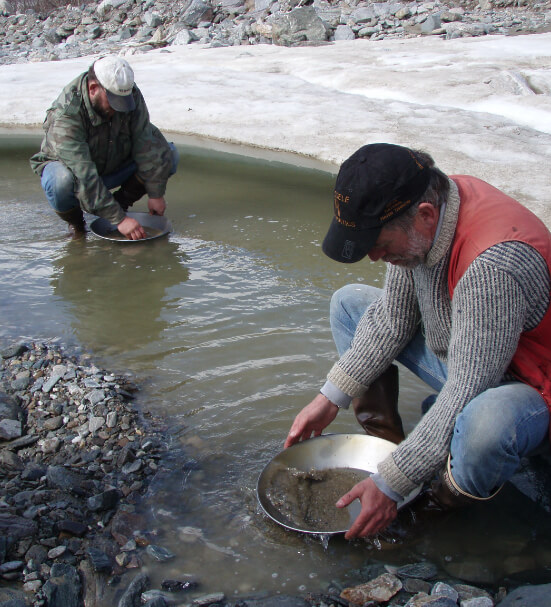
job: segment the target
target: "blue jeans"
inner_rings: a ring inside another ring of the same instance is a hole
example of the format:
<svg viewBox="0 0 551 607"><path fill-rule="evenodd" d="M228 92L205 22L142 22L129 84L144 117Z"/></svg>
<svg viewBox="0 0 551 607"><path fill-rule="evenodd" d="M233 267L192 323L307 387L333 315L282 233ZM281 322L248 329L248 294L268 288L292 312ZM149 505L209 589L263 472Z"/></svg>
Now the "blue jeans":
<svg viewBox="0 0 551 607"><path fill-rule="evenodd" d="M49 203L55 211L64 212L79 206L79 202L75 195L75 179L72 171L59 161L53 161L46 164L43 170L41 178L41 184ZM102 176L102 180L106 188L110 190L119 186L136 172L137 168L136 162L132 161L113 173ZM172 165L170 176L176 172L179 159L179 154L177 149L173 143L169 143L172 153Z"/></svg>
<svg viewBox="0 0 551 607"><path fill-rule="evenodd" d="M522 382L507 382L483 392L468 403L457 417L450 447L452 475L459 487L468 494L478 497L489 497L517 471L521 458L529 455L538 449L547 438L549 423L549 411L543 398L537 390ZM334 294L331 301L330 318L333 337L340 356L349 348L359 320L369 305L382 295L381 289L361 284L344 286ZM396 359L435 390L439 392L447 378L447 366L426 345L421 328Z"/></svg>

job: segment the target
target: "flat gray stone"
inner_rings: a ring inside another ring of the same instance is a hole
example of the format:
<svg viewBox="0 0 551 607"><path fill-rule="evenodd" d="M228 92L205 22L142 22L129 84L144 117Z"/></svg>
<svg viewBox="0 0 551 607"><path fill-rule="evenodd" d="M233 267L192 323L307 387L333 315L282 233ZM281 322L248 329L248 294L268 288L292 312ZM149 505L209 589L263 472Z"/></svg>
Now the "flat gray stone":
<svg viewBox="0 0 551 607"><path fill-rule="evenodd" d="M551 594L551 584L543 584L545 585L525 586L516 589L509 594L499 605L501 607L549 607Z"/></svg>

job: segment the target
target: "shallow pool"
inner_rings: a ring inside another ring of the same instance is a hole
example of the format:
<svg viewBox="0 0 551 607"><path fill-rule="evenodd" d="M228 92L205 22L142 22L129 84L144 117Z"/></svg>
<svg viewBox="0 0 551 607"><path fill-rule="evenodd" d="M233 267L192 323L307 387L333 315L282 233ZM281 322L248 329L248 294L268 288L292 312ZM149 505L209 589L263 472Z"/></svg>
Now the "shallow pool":
<svg viewBox="0 0 551 607"><path fill-rule="evenodd" d="M551 560L548 522L518 495L505 494L491 506L435 524L396 543L349 543L337 536L324 546L318 539L287 531L266 518L256 502L256 481L264 465L279 452L295 414L315 395L336 356L327 320L330 294L345 283L367 281L382 287L384 266L367 262L342 267L324 256L319 246L331 219L334 175L318 169L295 166L290 160L259 160L240 152L212 151L182 143L180 170L168 183L168 213L175 231L167 238L144 243L116 243L90 235L84 241L67 240L64 225L45 202L38 178L31 171L27 160L40 143L39 135L0 137L0 239L2 340L57 338L72 347L93 353L106 369L132 372L142 387L139 403L167 419L174 455L156 479L144 503L160 543L177 556L166 564L145 563L154 584L183 573L195 573L202 581L201 592L223 591L229 596L261 591L292 593L324 591L330 580L362 581L361 569L379 561L400 564L428 558L452 575L468 579L478 575L493 583L528 570L545 571ZM420 403L430 389L402 368L400 404L407 430L418 420ZM341 413L331 432L358 432L351 414ZM146 210L142 200L134 210Z"/></svg>

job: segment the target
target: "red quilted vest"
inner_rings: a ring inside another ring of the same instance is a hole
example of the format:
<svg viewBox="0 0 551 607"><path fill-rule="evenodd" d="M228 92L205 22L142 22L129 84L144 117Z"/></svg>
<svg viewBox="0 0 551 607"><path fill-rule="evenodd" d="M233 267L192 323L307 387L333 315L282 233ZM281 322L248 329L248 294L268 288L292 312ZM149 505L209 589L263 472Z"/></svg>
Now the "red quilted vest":
<svg viewBox="0 0 551 607"><path fill-rule="evenodd" d="M451 251L448 279L449 294L452 299L456 285L475 258L494 244L509 241L521 241L535 248L544 257L551 274L551 234L541 220L518 202L482 180L470 176L457 175L449 177L456 183L459 190L460 202L458 221ZM542 320L536 328L521 334L518 347L508 369L518 380L535 387L543 396L551 412L551 306L549 306Z"/></svg>

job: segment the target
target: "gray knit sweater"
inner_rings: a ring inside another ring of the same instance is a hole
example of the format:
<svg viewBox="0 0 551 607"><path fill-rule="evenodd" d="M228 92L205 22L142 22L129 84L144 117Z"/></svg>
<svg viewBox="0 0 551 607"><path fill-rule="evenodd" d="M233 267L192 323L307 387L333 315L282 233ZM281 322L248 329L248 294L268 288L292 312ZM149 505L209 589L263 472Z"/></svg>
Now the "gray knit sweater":
<svg viewBox="0 0 551 607"><path fill-rule="evenodd" d="M367 388L391 363L413 336L421 322L427 345L448 366L448 378L435 403L396 450L379 465L378 471L386 485L401 496L407 495L421 483L431 479L443 466L447 457L455 420L458 414L469 401L488 388L494 387L506 378L506 370L515 352L521 332L535 327L541 320L549 304L550 294L550 277L545 261L531 246L518 242L501 243L488 249L473 262L455 288L453 301L448 297L447 274L450 249L456 225L460 201L456 185L450 180L451 188L440 231L428 255L426 263L411 270L389 265L382 298L369 307L359 323L351 347L333 367L327 377L328 381L350 397L360 397Z"/></svg>

